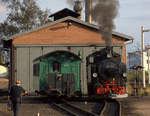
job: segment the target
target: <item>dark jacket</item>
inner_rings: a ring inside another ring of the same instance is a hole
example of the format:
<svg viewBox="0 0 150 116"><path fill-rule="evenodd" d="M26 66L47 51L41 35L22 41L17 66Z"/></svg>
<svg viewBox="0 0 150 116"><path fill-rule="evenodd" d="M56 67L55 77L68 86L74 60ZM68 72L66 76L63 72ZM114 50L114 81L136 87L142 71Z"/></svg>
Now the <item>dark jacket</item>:
<svg viewBox="0 0 150 116"><path fill-rule="evenodd" d="M21 102L21 94L25 92L25 91L22 87L18 85L15 85L11 87L9 94L10 98L12 102Z"/></svg>

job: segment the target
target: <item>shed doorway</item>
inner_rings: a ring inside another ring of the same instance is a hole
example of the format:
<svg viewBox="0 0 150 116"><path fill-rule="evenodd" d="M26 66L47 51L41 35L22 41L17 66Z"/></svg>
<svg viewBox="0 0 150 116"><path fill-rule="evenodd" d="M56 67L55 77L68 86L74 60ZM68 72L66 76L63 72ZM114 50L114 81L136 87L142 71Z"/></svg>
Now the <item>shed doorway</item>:
<svg viewBox="0 0 150 116"><path fill-rule="evenodd" d="M51 53L50 53L44 56L40 59L40 73L39 77L40 77L39 81L40 91L44 90L48 88L50 88L55 89L59 91L63 94L72 94L76 92L80 92L81 91L80 82L80 67L81 59L76 55L72 53L65 51L56 51Z"/></svg>

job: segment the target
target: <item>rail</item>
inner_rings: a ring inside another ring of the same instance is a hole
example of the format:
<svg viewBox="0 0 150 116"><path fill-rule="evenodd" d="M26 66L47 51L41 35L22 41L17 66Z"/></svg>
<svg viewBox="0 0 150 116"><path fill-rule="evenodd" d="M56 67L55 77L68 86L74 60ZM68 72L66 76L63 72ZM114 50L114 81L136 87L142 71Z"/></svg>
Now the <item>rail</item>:
<svg viewBox="0 0 150 116"><path fill-rule="evenodd" d="M104 107L102 112L101 112L100 116L121 116L121 107L120 103L116 100L107 100Z"/></svg>
<svg viewBox="0 0 150 116"><path fill-rule="evenodd" d="M100 116L98 114L84 110L73 105L67 102L66 102L59 104L53 103L53 107L54 105L55 107L60 109L64 111L68 114L72 116Z"/></svg>

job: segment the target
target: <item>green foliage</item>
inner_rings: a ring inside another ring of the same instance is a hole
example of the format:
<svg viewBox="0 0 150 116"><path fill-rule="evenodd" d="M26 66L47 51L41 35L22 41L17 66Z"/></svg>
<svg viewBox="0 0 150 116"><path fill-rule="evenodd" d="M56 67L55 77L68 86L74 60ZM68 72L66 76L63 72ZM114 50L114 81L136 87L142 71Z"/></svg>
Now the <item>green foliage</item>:
<svg viewBox="0 0 150 116"><path fill-rule="evenodd" d="M51 21L48 18L50 11L48 9L44 11L42 11L36 3L35 0L7 0L7 4L6 2L7 7L9 10L8 16L6 20L2 23L0 25L1 31L0 29L0 34L3 35L8 36L12 35L16 33L22 32L28 30L29 30L38 26L45 24Z"/></svg>
<svg viewBox="0 0 150 116"><path fill-rule="evenodd" d="M4 21L6 22L0 23L0 34L2 35L9 36L19 32L19 30L16 26L9 24L7 23L9 22Z"/></svg>

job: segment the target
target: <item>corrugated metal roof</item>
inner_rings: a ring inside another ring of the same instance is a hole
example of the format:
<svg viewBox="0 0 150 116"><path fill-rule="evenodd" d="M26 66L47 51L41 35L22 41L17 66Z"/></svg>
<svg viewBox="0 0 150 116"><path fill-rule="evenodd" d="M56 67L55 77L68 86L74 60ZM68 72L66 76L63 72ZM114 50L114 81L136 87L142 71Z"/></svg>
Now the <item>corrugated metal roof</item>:
<svg viewBox="0 0 150 116"><path fill-rule="evenodd" d="M72 21L76 23L80 24L89 28L90 28L94 29L98 31L100 29L101 32L103 32L102 28L101 30L99 26L92 24L89 23L78 19L76 18L74 18L70 16L67 17L63 18L50 23L39 27L33 29L28 31L19 33L9 37L2 39L6 41L7 41L15 38L19 36L21 36L35 31L48 27L56 24L59 23L67 21ZM117 32L113 31L112 34L112 35L117 36L125 40L125 41L129 41L135 39L131 36L130 36Z"/></svg>

